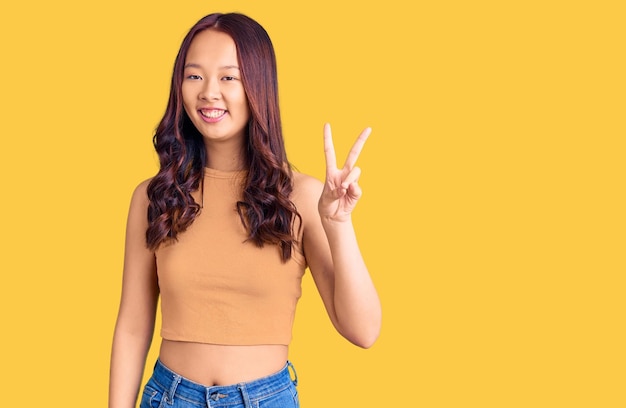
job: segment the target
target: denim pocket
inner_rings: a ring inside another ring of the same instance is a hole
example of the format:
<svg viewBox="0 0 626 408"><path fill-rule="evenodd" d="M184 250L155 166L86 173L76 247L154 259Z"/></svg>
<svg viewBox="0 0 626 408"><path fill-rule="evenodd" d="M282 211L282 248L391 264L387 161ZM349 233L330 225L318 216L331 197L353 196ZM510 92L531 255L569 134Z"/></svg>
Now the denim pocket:
<svg viewBox="0 0 626 408"><path fill-rule="evenodd" d="M140 404L140 408L158 408L161 406L161 402L163 395L163 393L153 388L149 385L146 385L142 395L142 399Z"/></svg>

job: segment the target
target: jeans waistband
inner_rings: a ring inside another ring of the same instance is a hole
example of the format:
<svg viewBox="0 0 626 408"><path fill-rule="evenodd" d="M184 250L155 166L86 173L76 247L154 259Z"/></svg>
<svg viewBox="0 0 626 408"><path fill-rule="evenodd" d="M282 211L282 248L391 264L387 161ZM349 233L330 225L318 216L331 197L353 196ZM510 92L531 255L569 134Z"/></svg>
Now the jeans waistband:
<svg viewBox="0 0 626 408"><path fill-rule="evenodd" d="M170 402L178 398L182 398L193 401L212 401L220 405L243 404L249 405L251 400L282 391L292 384L297 385L297 374L291 362L287 361L284 367L277 373L251 381L223 386L206 386L192 381L174 372L157 359L152 377L165 391L166 397ZM293 380L290 372L293 372Z"/></svg>

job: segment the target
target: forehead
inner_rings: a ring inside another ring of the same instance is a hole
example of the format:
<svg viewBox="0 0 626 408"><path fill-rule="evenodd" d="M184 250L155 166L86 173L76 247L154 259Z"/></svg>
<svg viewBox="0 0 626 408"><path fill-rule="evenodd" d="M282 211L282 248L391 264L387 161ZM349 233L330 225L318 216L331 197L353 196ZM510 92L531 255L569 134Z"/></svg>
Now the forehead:
<svg viewBox="0 0 626 408"><path fill-rule="evenodd" d="M191 42L186 58L186 63L206 64L211 62L226 63L236 65L237 61L237 53L234 41L228 34L210 29L198 33Z"/></svg>

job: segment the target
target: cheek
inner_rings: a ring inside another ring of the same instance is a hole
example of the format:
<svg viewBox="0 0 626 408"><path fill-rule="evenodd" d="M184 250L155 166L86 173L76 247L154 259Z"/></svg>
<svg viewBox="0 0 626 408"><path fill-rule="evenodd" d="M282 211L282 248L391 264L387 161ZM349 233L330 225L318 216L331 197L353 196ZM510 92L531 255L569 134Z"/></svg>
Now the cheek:
<svg viewBox="0 0 626 408"><path fill-rule="evenodd" d="M250 114L249 110L249 106L247 98L245 94L240 92L236 96L240 109L248 115Z"/></svg>
<svg viewBox="0 0 626 408"><path fill-rule="evenodd" d="M183 96L182 101L183 107L188 116L192 117L191 113L195 110L195 104L189 99L184 97L184 93Z"/></svg>
<svg viewBox="0 0 626 408"><path fill-rule="evenodd" d="M181 95L183 103L185 106L190 105L193 103L195 99L192 94L192 88L184 83L183 84L181 88Z"/></svg>

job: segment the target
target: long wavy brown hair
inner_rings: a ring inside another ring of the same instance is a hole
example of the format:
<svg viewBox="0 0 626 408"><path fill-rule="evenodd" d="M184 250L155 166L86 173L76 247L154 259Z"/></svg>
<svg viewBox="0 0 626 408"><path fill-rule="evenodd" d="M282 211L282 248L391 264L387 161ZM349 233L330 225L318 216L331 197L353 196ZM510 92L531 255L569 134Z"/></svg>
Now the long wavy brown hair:
<svg viewBox="0 0 626 408"><path fill-rule="evenodd" d="M251 18L238 13L216 14L205 16L193 26L184 38L174 64L170 93L166 111L155 132L153 143L159 157L160 169L148 186L147 192L149 200L148 217L149 225L146 232L147 246L154 251L164 242L174 240L191 225L202 209L190 194L198 190L202 182L207 159L207 154L202 136L191 122L183 107L181 88L185 61L190 44L197 34L209 28L229 34L235 42L242 80L251 113L247 128L245 156L244 160L248 171L244 186L242 201L237 202L237 209L242 222L249 232L248 239L260 247L266 244L278 245L283 262L290 259L296 240L294 228L296 218L302 221L290 197L292 190L292 172L287 160L283 139L278 100L276 59L272 43L265 29Z"/></svg>

